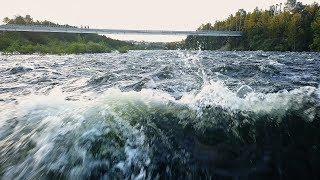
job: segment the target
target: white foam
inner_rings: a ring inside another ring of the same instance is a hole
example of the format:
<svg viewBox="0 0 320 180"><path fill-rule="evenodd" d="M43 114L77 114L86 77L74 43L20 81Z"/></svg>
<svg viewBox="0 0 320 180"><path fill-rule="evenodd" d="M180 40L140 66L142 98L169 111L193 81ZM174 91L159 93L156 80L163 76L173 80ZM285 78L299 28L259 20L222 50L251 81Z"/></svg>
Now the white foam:
<svg viewBox="0 0 320 180"><path fill-rule="evenodd" d="M93 100L66 101L65 98L69 94L58 89L54 89L49 95L31 95L19 100L19 104L10 107L0 112L5 119L0 122L4 123L12 117L17 117L18 124L14 128L14 132L0 141L3 145L14 140L12 139L18 139L14 145L14 149L18 150L25 146L26 141L31 141L35 143L35 146L27 157L17 164L5 170L5 177L17 177L16 175L25 176L31 178L36 176L40 169L55 169L64 168L70 165L71 159L81 158L82 163L69 172L72 173L77 173L83 169L90 167L94 162L92 157L88 155L88 147L84 146L80 146L79 141L83 140L88 143L92 142L103 134L113 130L118 132L125 141L125 145L122 149L126 159L115 163L113 167L121 169L125 174L132 165L140 169L140 173L134 176L138 179L145 177L145 171L144 167L150 164L149 150L146 144L143 129L138 129L132 126L126 117L131 115L130 107L138 113L145 111L166 107L171 108L171 104L190 107L190 111L198 112L199 117L204 108L210 106L217 106L232 111L250 111L260 113L274 113L280 116L286 113L289 108L302 105L304 98L309 96L316 91L319 96L319 89L311 87L304 87L290 91L283 91L276 93L271 93L265 94L252 91L247 93L245 97L239 98L236 92L230 90L221 82L217 82L211 81L206 84L198 91L193 91L184 95L180 100L175 100L175 98L168 93L159 90L143 89L139 92L132 91L126 92L122 92L116 88L109 89L104 93L98 96ZM3 151L10 151L11 146L7 146ZM314 115L313 108L307 112ZM30 170L23 171L25 168Z"/></svg>
<svg viewBox="0 0 320 180"><path fill-rule="evenodd" d="M213 106L217 106L222 107L225 109L246 111L261 112L269 113L272 111L276 111L280 113L280 114L284 114L291 105L292 107L292 103L300 103L305 96L309 96L315 91L315 87L302 87L298 89L293 90L289 92L285 90L277 93L267 93L269 94L250 92L243 98L238 97L236 93L230 90L221 82L212 82L212 81L208 84L203 86L199 93L193 94L187 94L181 98L181 102L190 105L191 108L195 109L200 112L204 107Z"/></svg>

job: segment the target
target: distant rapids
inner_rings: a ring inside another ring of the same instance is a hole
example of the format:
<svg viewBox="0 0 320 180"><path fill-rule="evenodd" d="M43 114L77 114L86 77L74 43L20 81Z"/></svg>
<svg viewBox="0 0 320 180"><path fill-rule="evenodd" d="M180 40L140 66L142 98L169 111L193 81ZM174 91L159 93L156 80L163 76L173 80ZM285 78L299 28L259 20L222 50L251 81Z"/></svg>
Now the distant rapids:
<svg viewBox="0 0 320 180"><path fill-rule="evenodd" d="M0 55L0 179L134 179L138 180L151 179L320 179L320 54L314 53L245 52L177 51L131 51L125 54L118 53L73 55Z"/></svg>

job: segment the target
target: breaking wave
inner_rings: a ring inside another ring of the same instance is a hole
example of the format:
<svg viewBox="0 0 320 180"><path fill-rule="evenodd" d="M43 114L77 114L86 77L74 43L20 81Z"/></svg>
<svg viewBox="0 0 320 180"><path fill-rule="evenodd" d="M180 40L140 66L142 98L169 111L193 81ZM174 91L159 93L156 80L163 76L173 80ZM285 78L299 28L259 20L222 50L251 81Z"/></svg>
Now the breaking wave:
<svg viewBox="0 0 320 180"><path fill-rule="evenodd" d="M200 89L186 93L179 99L164 91L151 89L142 89L138 92L134 91L124 92L117 88L110 88L102 94L82 94L91 98L70 101L67 94L58 89L54 89L47 95L30 95L20 99L18 104L11 103L6 105L4 109L0 110L0 157L0 173L4 179L37 179L46 177L50 178L87 179L93 178L112 179L157 179L232 178L256 178L260 177L281 178L313 177L318 175L320 144L319 118L320 120L319 89L312 87L303 87L289 91L284 90L276 93L263 93L255 92L248 87L242 87L235 91L229 89L224 83L217 81L209 81Z"/></svg>

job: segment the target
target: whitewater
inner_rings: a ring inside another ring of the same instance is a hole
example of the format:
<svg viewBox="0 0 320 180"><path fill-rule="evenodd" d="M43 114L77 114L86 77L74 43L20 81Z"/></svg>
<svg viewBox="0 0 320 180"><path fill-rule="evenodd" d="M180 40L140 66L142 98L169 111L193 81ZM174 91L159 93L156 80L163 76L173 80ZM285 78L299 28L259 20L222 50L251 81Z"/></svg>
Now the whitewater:
<svg viewBox="0 0 320 180"><path fill-rule="evenodd" d="M262 52L224 52L218 51L156 50L154 51L133 51L123 54L118 53L69 55L0 55L0 179L191 179L318 179L320 163L320 53Z"/></svg>

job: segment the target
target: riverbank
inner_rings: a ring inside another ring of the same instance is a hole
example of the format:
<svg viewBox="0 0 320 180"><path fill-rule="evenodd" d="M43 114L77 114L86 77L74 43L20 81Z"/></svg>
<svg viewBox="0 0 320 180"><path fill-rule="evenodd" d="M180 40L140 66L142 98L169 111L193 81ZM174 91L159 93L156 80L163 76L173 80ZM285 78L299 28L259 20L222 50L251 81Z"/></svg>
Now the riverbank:
<svg viewBox="0 0 320 180"><path fill-rule="evenodd" d="M36 53L43 54L72 54L95 53L108 53L117 50L120 52L126 52L130 49L136 49L136 46L131 43L115 40L103 36L95 35L66 34L46 33L38 33L16 32L9 32L3 33L0 37L0 51L9 54L32 54Z"/></svg>
<svg viewBox="0 0 320 180"><path fill-rule="evenodd" d="M131 49L138 49L138 46L133 43L129 42L112 39L105 36L94 34L83 34L61 33L51 33L29 32L2 32L0 35L0 51L9 54L32 54L36 53L43 54L72 54L95 53L108 53L116 50L120 52L120 53L124 53ZM31 17L27 15L26 17L18 16L12 19L7 18L3 19L6 24L33 25L60 26L65 26L69 27L69 25L61 25L47 21L34 21Z"/></svg>
<svg viewBox="0 0 320 180"><path fill-rule="evenodd" d="M176 43L171 43L169 47L173 48L190 49L196 49L215 50L227 47L228 50L244 50L255 51L259 50L268 51L315 51L320 52L320 7L318 3L309 4L309 5L294 1L288 1L285 5L283 9L275 9L275 6L271 6L270 9L264 10L257 8L252 12L248 12L242 9L238 10L235 14L230 15L227 19L215 22L214 24L206 23L200 26L197 30L228 30L235 31L239 30L243 32L243 37L239 38L229 37L202 37L188 36L185 41Z"/></svg>

